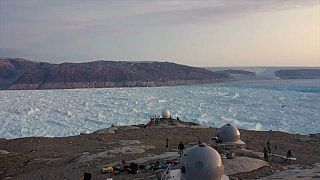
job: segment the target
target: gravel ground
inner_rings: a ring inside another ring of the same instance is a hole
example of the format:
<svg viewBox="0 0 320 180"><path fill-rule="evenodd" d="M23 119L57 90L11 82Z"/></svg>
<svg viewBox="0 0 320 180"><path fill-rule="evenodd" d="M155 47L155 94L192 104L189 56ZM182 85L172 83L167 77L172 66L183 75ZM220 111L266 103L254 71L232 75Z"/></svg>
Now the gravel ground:
<svg viewBox="0 0 320 180"><path fill-rule="evenodd" d="M195 143L199 141L208 143L211 137L217 135L217 129L213 128L191 128L187 127L161 128L155 128L142 128L132 129L120 128L113 134L85 134L77 136L69 137L50 138L46 137L35 137L12 139L10 140L0 139L0 150L8 151L10 154L0 154L0 179L4 179L10 177L13 179L80 179L84 172L91 172L94 179L106 179L108 175L100 173L101 168L110 163L119 162L123 159L128 161L144 157L150 154L161 154L167 152L164 147L166 143L165 139L169 138L169 149L172 151L176 150L179 143L181 140L184 144ZM240 130L242 140L247 143L247 148L254 151L261 152L266 144L267 139L271 139L273 152L279 154L285 155L288 149L293 150L294 156L298 159L290 164L311 165L320 162L320 140L319 136L313 136L294 134L290 134L282 132L270 132L258 131ZM234 175L229 178L233 179L254 179L271 175L276 171L283 170L286 165L281 160L273 159L273 162L267 166L252 172ZM95 159L91 161L77 162L79 158L89 154L95 154L112 150L117 149L124 146L130 146L149 147L138 153L110 153L106 156ZM132 179L142 177L146 179L154 177L155 173L149 171L135 175L124 174L114 177L114 179ZM137 140L135 144L125 143L121 143L124 140ZM273 148L276 144L276 149Z"/></svg>

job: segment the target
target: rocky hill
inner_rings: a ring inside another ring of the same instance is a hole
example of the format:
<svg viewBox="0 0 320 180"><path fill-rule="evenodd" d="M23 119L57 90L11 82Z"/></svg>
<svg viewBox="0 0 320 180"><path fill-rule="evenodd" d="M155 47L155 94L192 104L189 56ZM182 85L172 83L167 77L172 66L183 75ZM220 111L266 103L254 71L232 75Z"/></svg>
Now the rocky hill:
<svg viewBox="0 0 320 180"><path fill-rule="evenodd" d="M72 63L52 64L48 63L31 61L23 59L0 59L0 89L48 89L71 88L96 88L119 87L130 87L143 86L141 87L181 85L185 84L208 83L226 81L231 79L229 75L220 73L213 72L209 70L201 68L193 67L167 62L136 62L114 61L98 61L82 63Z"/></svg>

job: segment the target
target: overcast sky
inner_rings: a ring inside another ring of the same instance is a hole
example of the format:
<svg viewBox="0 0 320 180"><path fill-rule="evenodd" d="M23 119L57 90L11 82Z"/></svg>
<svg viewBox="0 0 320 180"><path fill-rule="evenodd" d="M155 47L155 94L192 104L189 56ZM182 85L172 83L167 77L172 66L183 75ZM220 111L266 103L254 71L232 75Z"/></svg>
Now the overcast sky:
<svg viewBox="0 0 320 180"><path fill-rule="evenodd" d="M91 61L100 59L109 60L146 60L167 61L196 66L320 66L320 0L228 0L224 1L212 0L191 0L185 1L165 0L161 1L143 0L119 0L115 1L99 0L82 1L70 0L0 0L0 57L17 57L54 63Z"/></svg>

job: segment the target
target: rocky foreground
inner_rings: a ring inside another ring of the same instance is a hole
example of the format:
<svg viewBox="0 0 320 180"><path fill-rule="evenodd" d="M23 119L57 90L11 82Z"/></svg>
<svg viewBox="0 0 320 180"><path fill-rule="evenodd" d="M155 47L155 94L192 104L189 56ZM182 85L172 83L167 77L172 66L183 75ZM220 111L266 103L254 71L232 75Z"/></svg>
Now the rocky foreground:
<svg viewBox="0 0 320 180"><path fill-rule="evenodd" d="M169 160L178 158L177 147L181 140L185 145L197 143L199 141L210 144L210 139L217 134L217 128L206 128L202 126L190 123L172 126L148 127L138 126L114 127L100 130L94 133L88 134L83 134L71 137L58 137L54 138L44 137L34 137L14 139L9 140L3 139L0 140L0 179L81 179L84 173L88 172L92 173L92 179L105 179L109 177L116 179L156 179L156 175L159 171L144 170L140 170L139 173L134 175L124 172L117 175L101 174L101 168L104 167L117 164L123 159L128 163L133 162L146 165L152 162ZM290 134L282 132L272 132L241 130L241 138L247 145L246 149L235 151L236 158L230 160L224 158L225 174L229 175L230 179L254 179L258 178L267 179L292 178L298 176L305 179L320 178L319 170L320 165L315 163L320 163L320 139L319 135L308 135ZM292 149L297 160L289 165L285 164L282 160L274 159L270 162L264 162L261 153L269 138L271 138L273 153L285 155L288 149ZM167 137L169 141L169 149L167 153L165 146ZM299 168L301 173L297 173Z"/></svg>

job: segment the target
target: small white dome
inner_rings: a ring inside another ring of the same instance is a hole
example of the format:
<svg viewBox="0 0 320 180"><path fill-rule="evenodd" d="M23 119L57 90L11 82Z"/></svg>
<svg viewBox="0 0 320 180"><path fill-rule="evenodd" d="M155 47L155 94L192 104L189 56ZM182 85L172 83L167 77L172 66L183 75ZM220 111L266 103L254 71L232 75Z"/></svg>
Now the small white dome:
<svg viewBox="0 0 320 180"><path fill-rule="evenodd" d="M238 129L234 126L230 124L227 124L223 126L218 130L218 139L221 140L222 143L224 143L239 142L240 140L240 133Z"/></svg>
<svg viewBox="0 0 320 180"><path fill-rule="evenodd" d="M214 149L204 144L200 144L192 147L186 150L186 151L183 155L181 161L181 179L184 180L194 179L209 180L221 180L222 177L224 173L224 167L221 158L220 154Z"/></svg>
<svg viewBox="0 0 320 180"><path fill-rule="evenodd" d="M169 110L163 110L162 113L162 117L166 119L170 118L171 116L171 114Z"/></svg>

